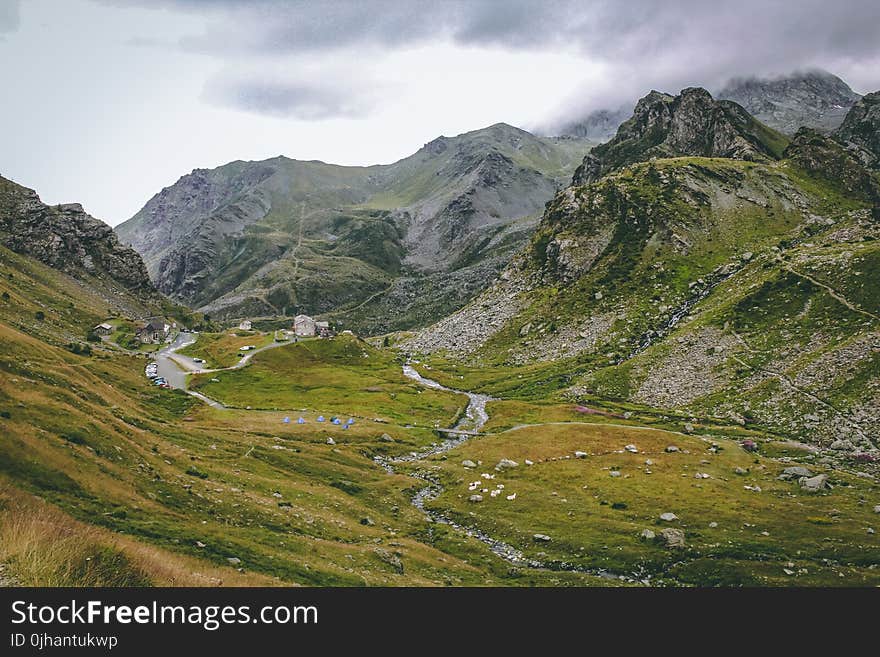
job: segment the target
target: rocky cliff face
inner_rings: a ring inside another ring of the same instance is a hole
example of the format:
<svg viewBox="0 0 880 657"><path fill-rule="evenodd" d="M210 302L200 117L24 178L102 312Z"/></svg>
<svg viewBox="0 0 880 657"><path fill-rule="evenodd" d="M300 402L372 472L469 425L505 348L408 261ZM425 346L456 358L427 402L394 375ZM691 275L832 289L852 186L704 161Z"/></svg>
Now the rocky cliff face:
<svg viewBox="0 0 880 657"><path fill-rule="evenodd" d="M716 101L706 90L699 88L687 88L678 97L654 91L638 101L632 117L621 125L613 139L593 149L575 173L574 183L584 184L597 180L608 173L629 164L654 158L686 156L720 157L752 161L768 161L779 157L786 141L782 136L753 119L741 106L729 101Z"/></svg>
<svg viewBox="0 0 880 657"><path fill-rule="evenodd" d="M838 129L833 135L835 139L842 143L855 152L864 165L876 170L880 168L880 92L874 92L866 95L855 103Z"/></svg>
<svg viewBox="0 0 880 657"><path fill-rule="evenodd" d="M808 128L801 128L795 135L784 154L785 158L812 175L842 188L850 195L875 205L875 211L880 211L880 181L863 164L859 156L863 154L863 149L858 145L849 150L834 140Z"/></svg>
<svg viewBox="0 0 880 657"><path fill-rule="evenodd" d="M133 249L121 245L111 227L87 214L79 203L49 206L41 202L36 192L0 177L0 243L13 251L31 256L52 267L75 276L85 274L114 281L133 292L151 294L155 292L141 258Z"/></svg>
<svg viewBox="0 0 880 657"><path fill-rule="evenodd" d="M811 71L773 78L740 78L732 80L716 94L718 98L736 102L764 124L791 136L801 127L810 127L827 134L839 126L847 113L859 97L842 79L823 71Z"/></svg>
<svg viewBox="0 0 880 657"><path fill-rule="evenodd" d="M334 312L351 327L372 333L427 323L457 308L480 290L502 268L513 251L525 244L547 201L564 185L590 145L581 139L543 139L502 123L467 134L435 139L413 155L388 166L348 167L278 158L261 162L234 162L217 169L195 171L153 197L137 215L117 228L120 237L144 255L152 278L163 292L219 317Z"/></svg>

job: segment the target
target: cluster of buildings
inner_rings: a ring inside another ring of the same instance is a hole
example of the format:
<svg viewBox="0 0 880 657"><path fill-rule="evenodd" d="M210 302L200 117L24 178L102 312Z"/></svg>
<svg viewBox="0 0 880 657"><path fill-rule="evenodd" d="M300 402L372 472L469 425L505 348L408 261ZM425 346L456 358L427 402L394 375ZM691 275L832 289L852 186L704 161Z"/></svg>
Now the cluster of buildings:
<svg viewBox="0 0 880 657"><path fill-rule="evenodd" d="M134 330L135 336L140 343L145 344L163 344L168 338L178 327L176 322L169 322L165 317L150 317L135 323ZM118 329L114 325L108 322L103 322L93 327L91 331L100 336L110 336Z"/></svg>
<svg viewBox="0 0 880 657"><path fill-rule="evenodd" d="M333 333L328 321L317 321L306 315L300 314L295 317L292 329L294 334L299 337L332 337Z"/></svg>
<svg viewBox="0 0 880 657"><path fill-rule="evenodd" d="M138 325L135 329L135 335L142 344L160 344L165 342L172 330L177 328L176 322L169 323L165 318L157 317L147 319L146 323Z"/></svg>
<svg viewBox="0 0 880 657"><path fill-rule="evenodd" d="M334 336L335 332L327 321L319 321L305 314L300 314L294 317L293 324L290 329L282 329L276 332L276 338L280 334L285 339L292 336L299 337L320 337L325 338ZM248 319L244 319L239 322L237 329L244 331L249 331L253 330L253 322Z"/></svg>

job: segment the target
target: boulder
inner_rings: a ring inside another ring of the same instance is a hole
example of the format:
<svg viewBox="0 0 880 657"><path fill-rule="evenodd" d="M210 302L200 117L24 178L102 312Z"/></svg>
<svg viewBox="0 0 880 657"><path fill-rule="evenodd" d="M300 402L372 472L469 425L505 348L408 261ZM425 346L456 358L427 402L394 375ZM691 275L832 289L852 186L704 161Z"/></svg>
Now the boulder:
<svg viewBox="0 0 880 657"><path fill-rule="evenodd" d="M854 451L855 447L851 441L844 439L838 439L829 444L829 449L837 451Z"/></svg>
<svg viewBox="0 0 880 657"><path fill-rule="evenodd" d="M802 477L799 482L801 488L809 492L817 492L827 488L828 475L824 474L821 474L813 477Z"/></svg>
<svg viewBox="0 0 880 657"><path fill-rule="evenodd" d="M504 458L499 461L495 468L496 471L501 471L507 469L518 467L519 464L513 460Z"/></svg>
<svg viewBox="0 0 880 657"><path fill-rule="evenodd" d="M636 446L632 444L627 444L624 449L628 452L633 453L638 453L638 450Z"/></svg>
<svg viewBox="0 0 880 657"><path fill-rule="evenodd" d="M394 438L392 437L388 434L387 433L383 433L379 438L380 441L385 442L395 442Z"/></svg>
<svg viewBox="0 0 880 657"><path fill-rule="evenodd" d="M645 529L641 532L640 537L641 539L647 541L651 541L656 538L656 534L652 530L648 529Z"/></svg>
<svg viewBox="0 0 880 657"><path fill-rule="evenodd" d="M813 476L813 473L805 467L801 466L786 467L778 478L782 480L788 480L796 478L808 478Z"/></svg>
<svg viewBox="0 0 880 657"><path fill-rule="evenodd" d="M576 458L585 458L589 455L585 452L581 451L575 451L574 454Z"/></svg>
<svg viewBox="0 0 880 657"><path fill-rule="evenodd" d="M533 535L533 540L537 542L549 542L552 540L550 536L543 534L537 533Z"/></svg>
<svg viewBox="0 0 880 657"><path fill-rule="evenodd" d="M676 514L669 512L665 512L659 516L661 520L668 522L674 521L679 519Z"/></svg>
<svg viewBox="0 0 880 657"><path fill-rule="evenodd" d="M738 466L734 469L734 473L741 476L744 476L748 474L748 470Z"/></svg>
<svg viewBox="0 0 880 657"><path fill-rule="evenodd" d="M621 476L621 474L619 471L613 470L609 472L610 476L615 478Z"/></svg>
<svg viewBox="0 0 880 657"><path fill-rule="evenodd" d="M670 445L665 448L666 453L671 453L678 452L680 451L678 447L674 445Z"/></svg>
<svg viewBox="0 0 880 657"><path fill-rule="evenodd" d="M466 459L462 461L461 465L466 468L476 468L477 464L473 461L469 459Z"/></svg>
<svg viewBox="0 0 880 657"><path fill-rule="evenodd" d="M683 531L679 529L667 528L660 531L660 539L664 542L666 547L673 548L680 548L685 547L685 535Z"/></svg>
<svg viewBox="0 0 880 657"><path fill-rule="evenodd" d="M478 494L474 494L476 495L472 495L468 498L470 502L476 503L484 501L483 500L483 496Z"/></svg>

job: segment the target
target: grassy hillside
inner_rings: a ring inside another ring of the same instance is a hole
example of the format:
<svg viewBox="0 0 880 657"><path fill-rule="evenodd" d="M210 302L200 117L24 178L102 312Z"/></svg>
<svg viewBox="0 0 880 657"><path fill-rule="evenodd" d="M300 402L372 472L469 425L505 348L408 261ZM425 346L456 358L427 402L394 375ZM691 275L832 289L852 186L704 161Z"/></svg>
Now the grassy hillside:
<svg viewBox="0 0 880 657"><path fill-rule="evenodd" d="M434 352L429 362L471 388L528 399L552 398L624 403L704 418L720 418L825 446L841 438L853 442L848 454L877 450L880 398L877 381L880 290L876 273L878 227L856 177L834 182L821 172L803 170L795 157L774 164L703 158L669 158L631 165L588 186L574 186L558 194L530 246L491 291L457 314L403 345L409 350Z"/></svg>

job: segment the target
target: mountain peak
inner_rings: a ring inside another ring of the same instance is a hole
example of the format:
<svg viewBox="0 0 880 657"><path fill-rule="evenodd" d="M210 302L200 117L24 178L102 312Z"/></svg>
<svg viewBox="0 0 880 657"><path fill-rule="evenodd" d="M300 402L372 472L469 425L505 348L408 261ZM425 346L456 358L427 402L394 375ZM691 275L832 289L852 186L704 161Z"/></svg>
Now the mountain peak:
<svg viewBox="0 0 880 657"><path fill-rule="evenodd" d="M718 93L718 98L736 101L760 121L786 134L793 134L800 127L805 125L827 133L839 126L848 110L860 97L840 78L824 70L814 69L781 76L761 78L755 76L734 78Z"/></svg>
<svg viewBox="0 0 880 657"><path fill-rule="evenodd" d="M762 161L778 158L785 144L784 138L755 120L739 105L730 101L716 101L706 89L699 87L690 87L682 90L678 97L653 90L637 102L632 117L623 123L612 140L593 149L575 174L574 184L587 184L611 171L636 162L658 157L697 156L730 158L743 160Z"/></svg>

